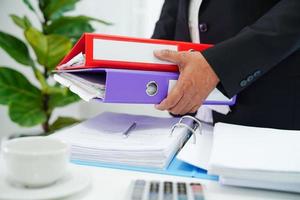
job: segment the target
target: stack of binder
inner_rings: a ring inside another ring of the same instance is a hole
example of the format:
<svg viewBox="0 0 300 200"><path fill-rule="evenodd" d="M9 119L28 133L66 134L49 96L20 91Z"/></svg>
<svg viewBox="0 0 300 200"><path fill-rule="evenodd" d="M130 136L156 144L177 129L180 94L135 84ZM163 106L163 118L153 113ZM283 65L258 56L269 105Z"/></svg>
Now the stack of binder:
<svg viewBox="0 0 300 200"><path fill-rule="evenodd" d="M241 126L217 123L214 129L211 125L198 124L202 134L196 134L196 127L192 125L195 120L187 121L183 126L177 118L159 118L109 113L105 113L71 128L63 130L53 135L71 144L72 148L72 162L79 164L108 167L149 172L218 180L224 184L296 192L300 192L300 150L299 146L300 136L299 131L291 131ZM185 42L148 39L85 33L70 52L61 62L55 71L54 79L87 101L96 100L106 103L129 103L156 104L161 102L176 83L179 76L178 68L175 64L156 59L152 51L166 49L177 51L187 51L191 50L202 51L213 46L205 44L196 44ZM229 99L216 89L208 97L203 104L221 105L231 105L235 104L235 98ZM174 124L181 125L177 127L170 138L170 131L174 129ZM189 137L192 131L194 137Z"/></svg>
<svg viewBox="0 0 300 200"><path fill-rule="evenodd" d="M172 158L188 135L188 132L182 128L178 128L174 134L170 138L170 128L179 120L175 118L162 118L124 114L108 113L103 113L96 117L79 124L75 126L57 133L54 135L72 144L72 159L77 160L99 162L141 167L156 168L163 169L169 164ZM135 127L129 130L134 122Z"/></svg>
<svg viewBox="0 0 300 200"><path fill-rule="evenodd" d="M127 103L156 104L161 102L176 83L179 75L178 68L175 64L160 60L154 57L153 52L155 50L167 49L177 51L183 51L192 50L202 51L212 46L207 44L197 44L185 42L136 38L128 37L85 33L70 52L61 62L54 72L54 79L63 85L70 88L70 90L77 94L84 100L89 101L96 99L102 102L113 103ZM231 105L235 104L235 98L229 99L216 89L207 98L204 104Z"/></svg>
<svg viewBox="0 0 300 200"><path fill-rule="evenodd" d="M213 180L217 180L216 176L207 175L207 171L193 166L176 158L177 153L190 137L190 131L185 127L178 126L183 122L187 127L194 128L194 120L189 118L185 119L179 124L179 118L166 118L145 116L106 112L86 121L72 127L64 129L50 136L57 138L71 145L71 159L73 163L77 164L122 169L181 176L203 178ZM194 134L198 134L199 129L195 130ZM137 125L131 129L133 123ZM173 132L171 133L172 127L175 127ZM126 137L123 136L126 132Z"/></svg>
<svg viewBox="0 0 300 200"><path fill-rule="evenodd" d="M226 185L284 191L300 193L300 148L299 144L300 138L299 131L283 130L242 126L222 123L218 123L214 126L203 123L196 127L197 119L186 118L183 122L177 118L164 118L114 113L103 113L93 118L88 120L73 127L62 130L50 136L60 139L71 145L71 158L73 163L77 164L147 172L206 179L218 181L222 184ZM129 135L124 138L124 134L134 121L137 126L130 130ZM182 122L187 126L179 126Z"/></svg>
<svg viewBox="0 0 300 200"><path fill-rule="evenodd" d="M187 51L191 50L202 51L212 46L207 44L197 44L186 42L148 39L85 33L67 56L63 59L54 72L54 79L87 101L95 100L106 103L158 104L165 98L172 89L179 77L178 67L173 63L159 60L152 54L156 50L168 49L175 51ZM195 133L190 137L190 133L197 131L192 120L188 120L182 128L182 123L173 130L172 125L177 124L178 118L156 118L119 114L105 113L78 125L58 132L50 137L57 137L72 145L72 162L79 164L123 169L165 174L202 178L217 180L216 176L208 175L205 169L205 164L201 167L194 166L193 162L185 161L185 159L177 159L176 155L188 138L192 139L198 137ZM216 89L205 100L204 104L215 105L234 105L235 97L229 99ZM124 139L122 135L130 131L129 136ZM133 124L137 124L135 128L131 131ZM188 147L192 140L187 140ZM171 130L175 131L170 138ZM202 130L201 125L197 130Z"/></svg>

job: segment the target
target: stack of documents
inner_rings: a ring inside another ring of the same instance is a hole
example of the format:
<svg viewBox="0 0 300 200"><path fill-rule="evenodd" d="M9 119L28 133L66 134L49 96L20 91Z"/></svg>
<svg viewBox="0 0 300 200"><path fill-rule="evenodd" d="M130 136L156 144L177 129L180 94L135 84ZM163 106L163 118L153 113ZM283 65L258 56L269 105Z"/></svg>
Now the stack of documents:
<svg viewBox="0 0 300 200"><path fill-rule="evenodd" d="M171 127L178 122L178 118L163 118L135 115L111 113L107 112L99 115L91 119L67 129L62 130L51 136L58 138L70 144L71 144L71 159L89 162L101 163L139 167L156 168L162 169L166 168L176 153L181 147L188 136L188 131L184 128L176 128L171 137L170 134ZM136 126L132 126L133 122Z"/></svg>
<svg viewBox="0 0 300 200"><path fill-rule="evenodd" d="M58 82L64 86L68 87L72 92L76 94L81 98L86 101L91 101L89 100L97 98L102 99L104 99L106 90L105 80L105 76L101 76L101 73L85 73L84 71L75 74L71 73L63 72L58 74L54 74L54 79Z"/></svg>
<svg viewBox="0 0 300 200"><path fill-rule="evenodd" d="M250 127L220 123L217 123L214 129L214 135L213 144L209 166L209 173L215 174L220 176L220 181L224 184L249 187L270 189L296 192L300 192L300 131L294 131L263 128Z"/></svg>
<svg viewBox="0 0 300 200"><path fill-rule="evenodd" d="M160 60L154 56L153 51L158 50L167 49L175 51L187 51L189 50L202 51L213 46L206 44L196 44L188 42L150 39L137 38L98 34L91 34L85 33L79 40L73 48L59 64L54 72L54 79L62 85L70 88L70 90L81 97L84 101L97 100L106 103L127 103L158 104L167 97L169 91L171 91L179 76L177 64ZM204 103L210 105L235 105L235 97L230 99L225 96L219 91L216 88L208 97Z"/></svg>

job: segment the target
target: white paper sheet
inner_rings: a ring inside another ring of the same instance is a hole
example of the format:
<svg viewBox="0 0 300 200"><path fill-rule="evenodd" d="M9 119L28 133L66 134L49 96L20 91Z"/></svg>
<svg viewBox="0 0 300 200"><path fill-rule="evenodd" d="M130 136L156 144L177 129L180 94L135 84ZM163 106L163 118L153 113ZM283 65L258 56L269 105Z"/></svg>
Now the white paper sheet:
<svg viewBox="0 0 300 200"><path fill-rule="evenodd" d="M186 139L188 135L186 128L176 128L171 137L170 135L171 127L178 122L179 118L164 118L125 114L119 113L112 113L106 112L75 126L60 131L50 136L58 138L72 145L71 154L72 152L72 159L87 161L95 161L109 163L114 163L138 166L143 166L159 168L163 168L167 165ZM134 122L138 125L130 132L127 138L123 138L123 134L130 126ZM191 121L186 123L193 123Z"/></svg>
<svg viewBox="0 0 300 200"><path fill-rule="evenodd" d="M62 69L66 67L75 66L81 66L85 64L85 55L81 52L67 62L59 66L58 65L58 69Z"/></svg>
<svg viewBox="0 0 300 200"><path fill-rule="evenodd" d="M200 135L199 130L195 131L197 132L196 137L196 143L193 143L193 138L191 137L177 155L177 159L181 160L192 165L206 170L208 169L208 165L211 152L213 137L213 127L212 125L208 125L203 123L202 126L202 131Z"/></svg>
<svg viewBox="0 0 300 200"><path fill-rule="evenodd" d="M278 130L280 129L258 128L220 123L216 123L214 130L214 138L210 161L210 173L236 178L238 177L247 179L289 182L300 182L300 131Z"/></svg>
<svg viewBox="0 0 300 200"><path fill-rule="evenodd" d="M88 102L93 99L98 98L103 99L105 96L105 85L101 84L96 84L87 80L83 79L78 76L73 75L69 73L60 73L58 74L54 74L53 78L62 85L69 88L72 92L78 95L79 97Z"/></svg>
<svg viewBox="0 0 300 200"><path fill-rule="evenodd" d="M244 187L257 188L266 189L283 191L294 192L300 193L300 183L286 183L282 184L281 182L259 181L256 181L244 179L239 179L228 177L220 177L220 183L226 185L237 186Z"/></svg>

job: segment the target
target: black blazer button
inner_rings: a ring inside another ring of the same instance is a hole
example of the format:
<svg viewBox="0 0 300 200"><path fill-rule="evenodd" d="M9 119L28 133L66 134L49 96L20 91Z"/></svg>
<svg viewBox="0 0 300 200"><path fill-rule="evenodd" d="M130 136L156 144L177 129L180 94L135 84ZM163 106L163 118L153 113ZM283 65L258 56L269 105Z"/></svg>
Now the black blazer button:
<svg viewBox="0 0 300 200"><path fill-rule="evenodd" d="M260 70L256 70L258 71L254 72L253 76L254 74L254 77L256 77L260 76L261 72Z"/></svg>
<svg viewBox="0 0 300 200"><path fill-rule="evenodd" d="M240 83L240 84L241 87L245 87L247 85L247 81L246 80L242 80Z"/></svg>
<svg viewBox="0 0 300 200"><path fill-rule="evenodd" d="M251 75L247 77L247 81L249 82L253 81L254 77L254 76Z"/></svg>
<svg viewBox="0 0 300 200"><path fill-rule="evenodd" d="M205 23L200 23L199 26L199 31L203 33L206 32L207 32L208 28L207 24Z"/></svg>

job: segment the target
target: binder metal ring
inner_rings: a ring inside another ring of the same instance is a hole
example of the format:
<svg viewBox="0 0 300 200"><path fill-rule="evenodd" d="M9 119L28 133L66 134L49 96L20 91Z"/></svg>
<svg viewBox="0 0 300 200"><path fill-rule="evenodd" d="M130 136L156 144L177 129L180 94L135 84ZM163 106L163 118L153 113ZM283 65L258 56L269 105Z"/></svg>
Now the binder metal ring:
<svg viewBox="0 0 300 200"><path fill-rule="evenodd" d="M194 131L195 130L199 127L200 127L199 130L200 134L202 134L202 124L200 120L196 118L189 115L186 115L182 117L181 118L179 121L179 123L181 123L183 119L187 118L192 119L195 123L196 121L197 126L194 127Z"/></svg>
<svg viewBox="0 0 300 200"><path fill-rule="evenodd" d="M173 133L175 128L178 127L184 127L188 129L188 130L192 132L193 137L193 141L194 145L196 142L196 130L199 126L199 133L202 134L202 126L201 121L194 117L187 115L180 118L179 122L172 126L170 135L171 137ZM196 122L195 126L193 128L184 123L181 122L186 118L192 119L195 123Z"/></svg>
<svg viewBox="0 0 300 200"><path fill-rule="evenodd" d="M192 132L193 138L193 142L195 145L196 141L196 135L194 134L196 134L195 130L186 124L182 123L176 123L176 124L172 126L174 127L172 127L170 136L172 136L173 132L176 127L184 127L188 129L188 130Z"/></svg>

